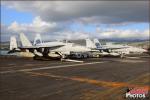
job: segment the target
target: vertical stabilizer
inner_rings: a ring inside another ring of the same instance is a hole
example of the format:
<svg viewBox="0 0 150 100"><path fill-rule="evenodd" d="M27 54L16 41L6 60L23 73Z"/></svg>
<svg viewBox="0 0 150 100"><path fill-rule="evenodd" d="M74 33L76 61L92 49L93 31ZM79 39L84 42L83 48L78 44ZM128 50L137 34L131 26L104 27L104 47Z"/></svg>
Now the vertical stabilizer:
<svg viewBox="0 0 150 100"><path fill-rule="evenodd" d="M20 37L21 45L24 47L28 46L32 46L31 42L30 42L26 36L22 33L20 33Z"/></svg>
<svg viewBox="0 0 150 100"><path fill-rule="evenodd" d="M41 35L40 34L36 34L36 37L35 37L33 45L39 44L42 43Z"/></svg>
<svg viewBox="0 0 150 100"><path fill-rule="evenodd" d="M89 48L96 48L96 47L93 42L94 41L89 40L91 39L86 39L86 47Z"/></svg>
<svg viewBox="0 0 150 100"><path fill-rule="evenodd" d="M97 48L101 48L102 46L98 39L95 39L93 40L96 47Z"/></svg>
<svg viewBox="0 0 150 100"><path fill-rule="evenodd" d="M11 36L10 39L10 50L17 49L17 44L16 37L15 36Z"/></svg>

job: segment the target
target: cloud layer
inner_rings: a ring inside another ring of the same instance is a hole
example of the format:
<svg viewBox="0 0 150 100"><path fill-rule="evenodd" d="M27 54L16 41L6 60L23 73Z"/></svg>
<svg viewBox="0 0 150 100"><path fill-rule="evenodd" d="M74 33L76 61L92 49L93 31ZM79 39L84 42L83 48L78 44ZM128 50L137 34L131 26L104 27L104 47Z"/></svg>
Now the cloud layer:
<svg viewBox="0 0 150 100"><path fill-rule="evenodd" d="M22 32L26 33L32 40L35 35L35 33L42 33L45 40L52 39L81 39L97 37L98 38L132 38L139 39L137 38L147 39L149 36L149 30L147 29L140 31L142 30L134 29L127 29L123 30L119 29L105 28L104 30L99 27L99 25L105 24L106 25L116 25L123 26L124 24L128 25L130 23L136 24L145 23L149 24L148 23L149 16L148 1L93 1L95 2L89 1L74 1L76 2L68 1L17 1L13 2L9 1L3 1L2 4L3 5L12 9L23 12L29 12L36 16L32 22L28 24L24 23L21 23L21 24L16 21L7 26L2 23L1 24L1 30L2 28L1 34L3 38L1 39L5 40L12 35ZM82 24L85 28L87 24L88 25L96 25L95 32L92 32L92 33L81 30L74 31L70 29L70 27L73 23L77 23Z"/></svg>
<svg viewBox="0 0 150 100"><path fill-rule="evenodd" d="M148 29L143 31L137 30L126 29L126 30L112 29L107 29L104 31L99 31L99 29L97 29L97 32L95 33L97 33L99 38L108 38L108 40L111 36L111 38L115 38L118 39L116 38L126 39L124 38L133 39L148 39L149 37L149 30Z"/></svg>
<svg viewBox="0 0 150 100"><path fill-rule="evenodd" d="M46 22L42 20L41 19L40 17L36 17L33 21L32 23L28 24L24 23L20 24L16 22L14 22L10 25L9 26L3 25L1 25L2 33L3 40L5 40L8 36L13 35L17 35L22 32L23 32L28 36L30 40L33 40L35 36L36 33L40 33L44 39L45 40L63 39L78 39L93 38L108 39L112 38L112 39L116 38L129 39L148 39L149 37L149 32L148 28L147 30L140 31L142 30L125 29L123 30L119 29L107 28L104 29L100 27L97 27L95 30L95 32L86 32L83 30L71 31L64 27L60 27L58 24L54 23Z"/></svg>
<svg viewBox="0 0 150 100"><path fill-rule="evenodd" d="M105 23L112 24L128 22L148 22L149 15L148 12L148 1L93 1L74 1L76 2L70 1L19 1L13 2L7 1L3 3L3 4L11 8L13 8L19 11L25 11L30 12L36 15L39 15L43 20L48 21L56 21L54 22L61 21L80 20L80 22L91 23L91 22L94 23L98 22L99 23Z"/></svg>

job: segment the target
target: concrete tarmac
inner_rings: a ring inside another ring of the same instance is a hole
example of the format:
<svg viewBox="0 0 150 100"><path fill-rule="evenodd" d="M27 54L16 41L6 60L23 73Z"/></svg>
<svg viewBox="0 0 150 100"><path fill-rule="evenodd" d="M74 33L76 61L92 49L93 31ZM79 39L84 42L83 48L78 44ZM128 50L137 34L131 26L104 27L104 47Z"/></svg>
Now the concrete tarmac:
<svg viewBox="0 0 150 100"><path fill-rule="evenodd" d="M95 58L83 59L84 61L83 63L73 62L48 61L43 61L28 59L18 58L0 57L0 96L1 100L126 100L125 95L127 88L144 88L149 89L150 83L149 76L150 78L150 64L149 57L143 58L137 57L123 58L125 59L115 58Z"/></svg>

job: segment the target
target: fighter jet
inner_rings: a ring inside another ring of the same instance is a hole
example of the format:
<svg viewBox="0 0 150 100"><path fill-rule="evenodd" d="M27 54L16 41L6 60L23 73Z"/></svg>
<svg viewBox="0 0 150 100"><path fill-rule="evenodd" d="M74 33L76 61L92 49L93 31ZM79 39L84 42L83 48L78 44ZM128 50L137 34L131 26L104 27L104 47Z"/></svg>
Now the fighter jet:
<svg viewBox="0 0 150 100"><path fill-rule="evenodd" d="M128 46L118 45L101 45L101 43L97 40L99 39L94 39L93 41L89 39L86 39L86 47L93 49L99 50L100 54L100 55L105 56L121 56L121 54L119 53L113 52L113 50L121 49L126 48L128 48Z"/></svg>
<svg viewBox="0 0 150 100"><path fill-rule="evenodd" d="M48 42L43 42L41 38L40 34L37 34L34 40L34 41L33 45L38 46L45 46L60 45L65 45L58 48L53 49L49 52L48 56L49 54L49 56L56 52L61 54L63 58L65 58L73 54L74 54L80 58L79 55L84 58L88 56L88 52L92 50L91 49L84 46L78 45L73 43L69 43L66 41L65 43L60 41Z"/></svg>
<svg viewBox="0 0 150 100"><path fill-rule="evenodd" d="M109 44L111 43L108 44L107 42L107 45L101 45L101 43L97 40L99 39L95 39L92 41L89 39L85 40L88 42L88 41L92 43L89 43L93 46L89 46L88 44L86 45L92 48L93 47L95 49L97 49L101 51L101 52L105 52L110 53L108 54L114 56L118 56L121 55L119 56L126 55L132 53L142 53L147 52L147 50L140 48L135 47L126 45L112 44L113 43Z"/></svg>
<svg viewBox="0 0 150 100"><path fill-rule="evenodd" d="M44 44L32 45L32 44L28 39L23 33L20 33L20 37L21 45L22 46L18 47L17 42L15 36L12 36L10 39L10 51L7 53L12 53L19 52L17 53L21 56L28 57L41 56L39 57L45 56L43 57L48 57L48 55L49 51L63 46L65 45L62 43L58 44L57 42L57 44L51 43L51 45L46 45L43 43Z"/></svg>

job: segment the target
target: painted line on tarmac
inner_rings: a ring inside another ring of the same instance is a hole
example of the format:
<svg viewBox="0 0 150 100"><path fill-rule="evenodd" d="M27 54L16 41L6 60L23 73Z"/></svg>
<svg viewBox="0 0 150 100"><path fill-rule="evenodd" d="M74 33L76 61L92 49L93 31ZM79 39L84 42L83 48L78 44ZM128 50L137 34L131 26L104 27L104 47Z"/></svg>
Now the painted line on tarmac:
<svg viewBox="0 0 150 100"><path fill-rule="evenodd" d="M140 57L126 57L124 58L135 59L140 59Z"/></svg>
<svg viewBox="0 0 150 100"><path fill-rule="evenodd" d="M95 64L104 63L107 61L103 62L99 62L85 63L77 64L65 65L53 66L47 67L33 68L26 69L16 70L4 71L0 72L0 74L14 73L19 72L32 71L42 70L49 69L56 69L61 68L72 67L77 66L90 65Z"/></svg>
<svg viewBox="0 0 150 100"><path fill-rule="evenodd" d="M64 79L76 81L80 82L87 83L103 87L119 87L117 88L122 87L130 87L134 88L132 87L136 88L140 88L148 90L150 90L150 86L146 85L140 85L132 84L125 82L119 82L105 81L92 79L79 77L72 76L72 77L65 76L55 75L50 73L46 73L32 72L25 72L25 73L37 76L40 76L53 78Z"/></svg>

